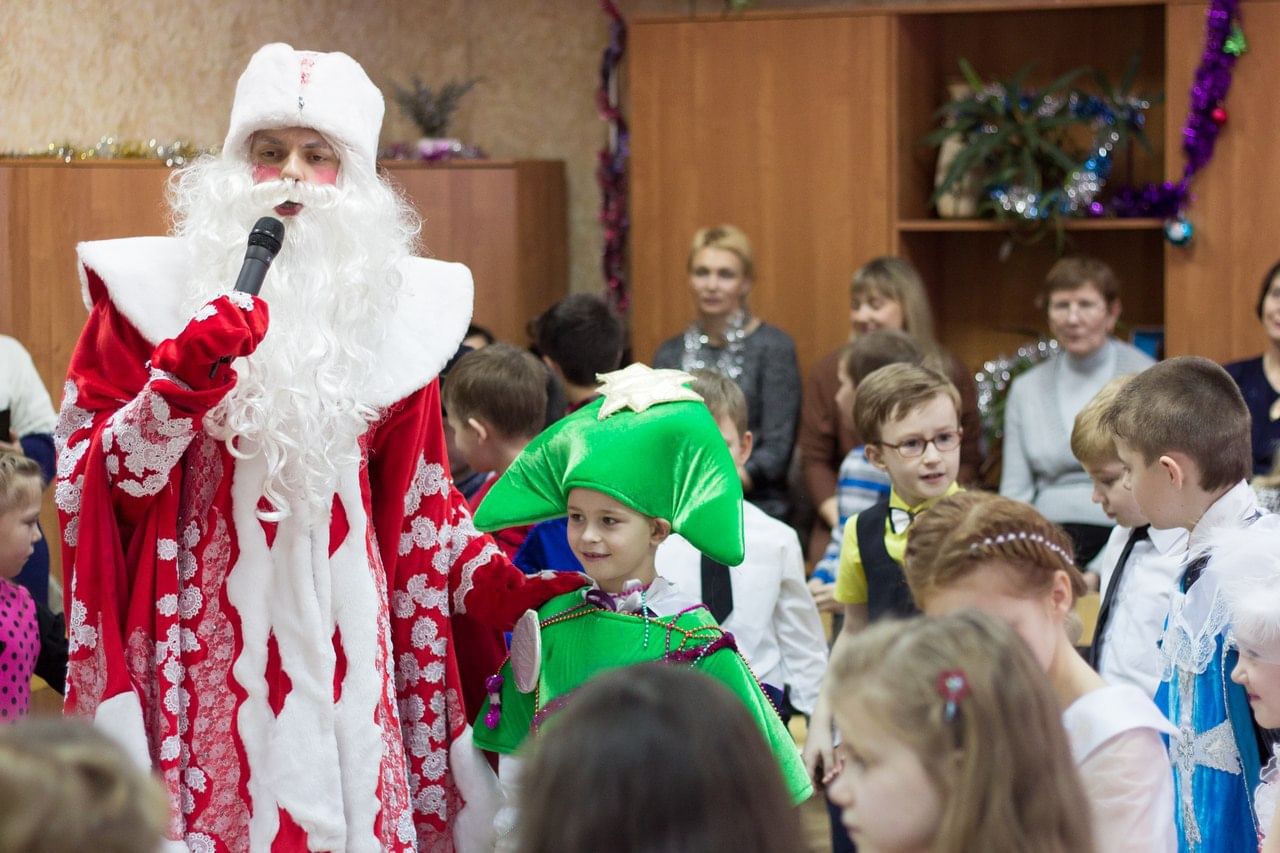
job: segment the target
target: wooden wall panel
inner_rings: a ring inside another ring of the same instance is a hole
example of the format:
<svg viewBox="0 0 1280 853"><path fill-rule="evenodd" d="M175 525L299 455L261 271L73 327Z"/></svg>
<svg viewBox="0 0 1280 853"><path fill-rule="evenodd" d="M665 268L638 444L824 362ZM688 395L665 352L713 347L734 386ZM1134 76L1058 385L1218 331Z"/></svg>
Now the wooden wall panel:
<svg viewBox="0 0 1280 853"><path fill-rule="evenodd" d="M1274 74L1280 63L1280 43L1270 35L1280 31L1280 2L1242 3L1242 13L1250 50L1238 62L1228 100L1229 120L1220 136L1211 162L1192 183L1193 200L1187 214L1197 228L1192 243L1184 248L1169 246L1165 249L1168 354L1200 354L1223 362L1258 354L1267 342L1254 312L1263 274L1280 255L1280 209L1274 194L1280 186L1280 160L1276 156L1276 141L1280 136L1280 112L1276 108ZM1181 120L1188 106L1188 97L1204 36L1204 4L1178 4L1168 8L1168 100L1171 115L1179 117L1166 128L1166 143L1171 154L1166 170L1169 180L1182 177Z"/></svg>
<svg viewBox="0 0 1280 853"><path fill-rule="evenodd" d="M685 271L690 238L698 227L727 221L741 226L753 241L758 269L751 310L795 336L803 370L848 336L848 277L862 261L888 250L891 236L889 193L889 19L885 16L806 16L768 20L637 22L631 32L629 76L632 129L632 332L636 357L647 360L661 341L689 324L693 312Z"/></svg>
<svg viewBox="0 0 1280 853"><path fill-rule="evenodd" d="M427 256L465 263L471 269L475 283L474 321L489 328L499 339L519 345L527 344L526 326L529 320L568 292L566 188L563 163L556 161L522 161L503 163L463 163L434 166L392 163L383 164L393 181L403 187L424 220L422 239Z"/></svg>

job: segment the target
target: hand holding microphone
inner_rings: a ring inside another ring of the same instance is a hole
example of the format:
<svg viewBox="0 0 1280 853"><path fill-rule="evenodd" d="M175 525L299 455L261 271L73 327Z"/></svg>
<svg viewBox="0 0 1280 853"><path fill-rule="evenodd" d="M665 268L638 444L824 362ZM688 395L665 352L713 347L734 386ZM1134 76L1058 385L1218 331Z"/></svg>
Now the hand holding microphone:
<svg viewBox="0 0 1280 853"><path fill-rule="evenodd" d="M265 335L269 319L267 304L256 297L269 266L280 249L284 228L281 222L271 217L262 217L255 225L250 234L245 258L233 292L215 297L202 307L179 335L161 343L153 353L151 363L153 367L171 374L193 389L202 390L233 384L235 375L229 364L233 359L253 353Z"/></svg>

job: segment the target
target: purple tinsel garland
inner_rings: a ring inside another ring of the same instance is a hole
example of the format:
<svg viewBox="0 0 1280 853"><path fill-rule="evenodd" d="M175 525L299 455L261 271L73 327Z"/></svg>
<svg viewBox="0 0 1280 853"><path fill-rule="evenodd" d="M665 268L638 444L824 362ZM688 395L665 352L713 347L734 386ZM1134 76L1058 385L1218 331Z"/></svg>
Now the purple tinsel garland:
<svg viewBox="0 0 1280 853"><path fill-rule="evenodd" d="M604 228L603 269L609 300L619 312L625 312L629 302L626 278L626 244L629 227L627 208L627 183L626 166L629 155L629 131L617 99L611 91L616 80L616 71L625 50L627 28L623 16L611 0L601 0L601 8L610 17L610 41L602 56L597 104L600 115L611 125L611 140L599 153L596 174L602 197L600 220Z"/></svg>
<svg viewBox="0 0 1280 853"><path fill-rule="evenodd" d="M1193 176L1210 161L1221 127L1212 114L1225 102L1238 56L1224 49L1234 27L1240 23L1240 0L1211 0L1207 11L1206 36L1201 61L1196 71L1190 95L1190 109L1183 130L1183 150L1186 162L1181 180L1149 184L1139 187L1121 187L1116 189L1110 208L1116 215L1122 217L1162 217L1168 219L1178 219L1190 199L1189 188Z"/></svg>

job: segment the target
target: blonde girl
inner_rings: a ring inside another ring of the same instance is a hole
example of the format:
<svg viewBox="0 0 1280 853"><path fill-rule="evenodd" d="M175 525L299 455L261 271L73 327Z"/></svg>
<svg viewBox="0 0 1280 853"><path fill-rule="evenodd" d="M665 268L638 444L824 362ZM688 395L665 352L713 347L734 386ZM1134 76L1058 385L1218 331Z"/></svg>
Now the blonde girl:
<svg viewBox="0 0 1280 853"><path fill-rule="evenodd" d="M1161 734L1174 731L1143 691L1130 684L1108 685L1077 653L1072 643L1080 628L1072 612L1075 598L1084 591L1084 579L1074 563L1070 537L1028 505L987 493L969 492L942 500L912 524L904 568L916 604L928 615L944 614L965 608L977 608L1008 623L1021 636L1046 674L1056 695L1073 756L1082 776L1092 813L1098 851L1170 851L1176 848L1171 767Z"/></svg>
<svg viewBox="0 0 1280 853"><path fill-rule="evenodd" d="M87 722L60 718L34 718L0 730L0 850L30 853L66 853L70 851L92 851L96 853L153 853L160 850L168 818L166 797L160 784L132 762L119 746Z"/></svg>
<svg viewBox="0 0 1280 853"><path fill-rule="evenodd" d="M1019 851L1023 853L1091 853L1094 849L1084 797L1049 685L1023 643L1000 621L972 609L941 618L883 622L866 629L844 645L833 660L829 684L844 767L828 789L829 799L841 809L841 819L862 853L961 853L965 851Z"/></svg>
<svg viewBox="0 0 1280 853"><path fill-rule="evenodd" d="M61 693L65 677L66 643L60 617L54 617L43 604L37 603L28 591L13 580L23 568L42 536L38 523L43 485L41 470L37 462L18 452L0 449L0 725L25 717L29 710L31 675L39 674Z"/></svg>

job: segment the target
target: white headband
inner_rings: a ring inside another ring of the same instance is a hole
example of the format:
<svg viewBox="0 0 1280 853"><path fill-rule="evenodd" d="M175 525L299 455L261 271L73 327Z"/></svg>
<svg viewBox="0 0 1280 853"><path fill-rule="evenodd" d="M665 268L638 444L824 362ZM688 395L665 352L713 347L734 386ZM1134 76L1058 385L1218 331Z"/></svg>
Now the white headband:
<svg viewBox="0 0 1280 853"><path fill-rule="evenodd" d="M976 552L1015 541L1031 541L1042 545L1059 556L1067 566L1074 566L1072 559L1066 550L1041 534L1024 531L1000 533L994 537L988 537L970 545L970 552Z"/></svg>

